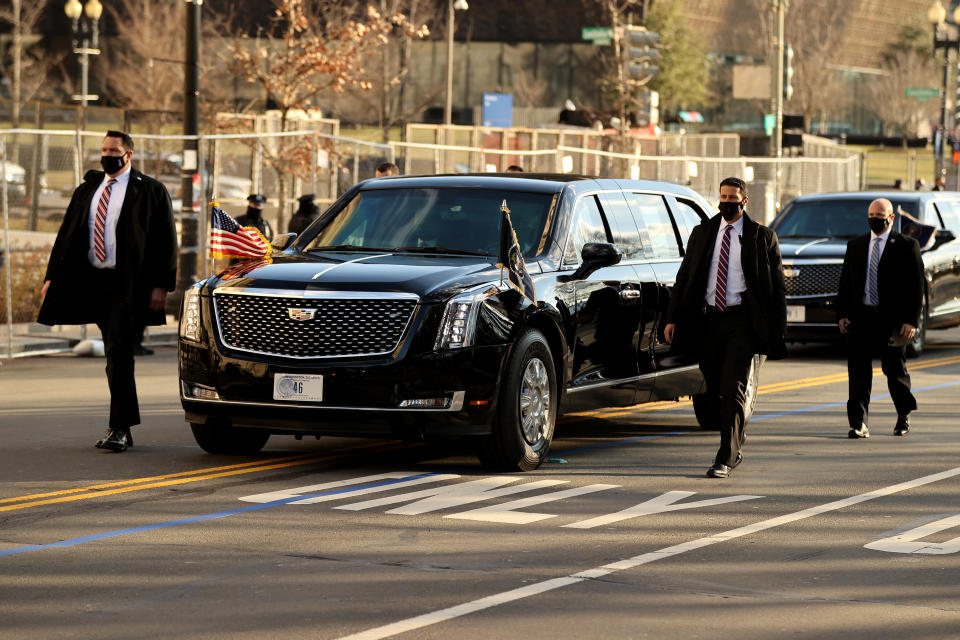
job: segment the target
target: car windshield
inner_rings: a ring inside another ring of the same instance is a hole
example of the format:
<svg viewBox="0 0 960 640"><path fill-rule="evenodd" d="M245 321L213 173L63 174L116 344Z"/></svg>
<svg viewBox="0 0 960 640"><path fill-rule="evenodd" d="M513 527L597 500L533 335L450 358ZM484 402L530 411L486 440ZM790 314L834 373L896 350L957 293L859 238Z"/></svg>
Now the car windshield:
<svg viewBox="0 0 960 640"><path fill-rule="evenodd" d="M868 207L874 198L867 197L863 199L850 199L799 201L791 202L783 212L771 225L780 238L816 238L827 237L848 238L857 236L868 232L867 217ZM918 214L917 200L892 198L888 198L892 202L895 215L894 228L900 229L900 217L897 213L901 209L916 218Z"/></svg>
<svg viewBox="0 0 960 640"><path fill-rule="evenodd" d="M554 194L465 188L392 188L361 191L341 210L324 224L308 242L306 252L332 248L343 250L395 250L418 251L438 250L442 252L469 255L497 255L501 203L506 200L524 257L533 258L542 251Z"/></svg>

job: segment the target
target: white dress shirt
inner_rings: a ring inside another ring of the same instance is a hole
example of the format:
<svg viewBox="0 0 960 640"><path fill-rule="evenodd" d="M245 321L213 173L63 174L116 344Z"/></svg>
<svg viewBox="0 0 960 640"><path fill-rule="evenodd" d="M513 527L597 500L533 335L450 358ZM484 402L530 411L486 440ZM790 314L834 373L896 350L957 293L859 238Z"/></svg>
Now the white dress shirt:
<svg viewBox="0 0 960 640"><path fill-rule="evenodd" d="M102 194L111 178L105 175L102 182L95 192L91 202L88 218L89 242L88 258L91 264L96 268L104 269L116 267L116 229L130 176L130 165L129 160L123 171L115 177L116 182L113 184L107 210L107 215L104 233L104 239L106 258L102 263L96 256L94 248L94 239L97 209Z"/></svg>
<svg viewBox="0 0 960 640"><path fill-rule="evenodd" d="M730 233L730 241L726 287L726 307L742 304L742 295L746 288L741 259L741 240L744 217L742 215L732 224L723 219L717 236L708 276L705 303L710 306L716 306L716 282L721 246L726 228L732 225L733 229Z"/></svg>
<svg viewBox="0 0 960 640"><path fill-rule="evenodd" d="M889 237L893 225L889 225L886 231L878 235L871 230L870 235L871 235L868 250L868 257L866 267L866 276L863 296L862 301L864 305L870 305L869 296L870 261L874 250L877 244L875 240L880 237L878 263L880 258L882 258L882 254Z"/></svg>

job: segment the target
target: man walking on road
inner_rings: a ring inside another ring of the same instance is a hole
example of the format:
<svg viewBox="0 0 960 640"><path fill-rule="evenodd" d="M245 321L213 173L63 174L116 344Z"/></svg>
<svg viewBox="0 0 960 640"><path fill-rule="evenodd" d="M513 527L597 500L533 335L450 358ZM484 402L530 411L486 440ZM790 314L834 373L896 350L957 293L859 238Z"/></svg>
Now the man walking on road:
<svg viewBox="0 0 960 640"><path fill-rule="evenodd" d="M127 133L109 130L102 144L101 171L89 171L73 194L52 250L41 295L43 299L37 322L48 325L96 323L101 332L107 361L106 370L111 399L108 430L95 446L120 452L133 444L130 428L141 423L134 374L135 333L138 326L165 324L166 293L175 289L177 265L177 243L170 197L163 184L131 167L134 150L133 140Z"/></svg>
<svg viewBox="0 0 960 640"><path fill-rule="evenodd" d="M850 439L868 438L870 434L867 418L873 378L872 363L874 356L878 355L898 417L893 432L897 436L905 436L910 429L909 413L917 408L905 359L905 346L915 335L923 308L924 270L918 242L893 230L894 213L892 203L883 197L869 204L867 219L871 232L849 240L842 268L837 300L837 312L839 331L848 337L848 368L849 394L847 410Z"/></svg>
<svg viewBox="0 0 960 640"><path fill-rule="evenodd" d="M671 294L664 333L666 341L679 350L698 354L709 396L716 399L716 421L720 428L721 443L713 464L707 471L708 477L725 478L741 463L744 438L745 393L754 354L765 354L773 360L786 357L785 339L786 311L784 280L778 241L775 232L751 219L745 212L748 196L745 182L732 176L723 180L720 186L720 214L696 226L693 230Z"/></svg>

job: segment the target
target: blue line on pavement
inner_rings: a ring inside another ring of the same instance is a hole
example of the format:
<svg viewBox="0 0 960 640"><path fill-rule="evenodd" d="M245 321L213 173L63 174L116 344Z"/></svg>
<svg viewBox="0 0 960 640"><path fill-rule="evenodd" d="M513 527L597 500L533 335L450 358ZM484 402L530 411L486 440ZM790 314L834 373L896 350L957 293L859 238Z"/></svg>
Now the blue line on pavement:
<svg viewBox="0 0 960 640"><path fill-rule="evenodd" d="M362 485L346 487L316 494L302 494L265 503L246 506L235 509L136 527L104 532L43 545L31 545L0 550L0 557L10 556L38 550L71 547L90 542L116 537L212 520L266 509L306 499L339 494L344 494L367 488L385 486L415 479L440 475L440 471ZM560 452L564 455L584 452L694 432L694 430L668 432L619 440ZM826 404L783 412L751 417L751 421L755 421L843 406L846 402ZM918 392L959 385L960 380L914 389L913 392ZM871 401L886 398L889 394L871 396Z"/></svg>

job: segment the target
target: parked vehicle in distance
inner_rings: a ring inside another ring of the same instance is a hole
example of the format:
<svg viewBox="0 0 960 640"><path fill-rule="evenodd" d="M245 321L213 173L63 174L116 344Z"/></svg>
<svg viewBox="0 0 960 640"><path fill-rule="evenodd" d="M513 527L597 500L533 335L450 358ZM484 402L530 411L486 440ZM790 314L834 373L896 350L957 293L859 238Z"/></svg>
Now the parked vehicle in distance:
<svg viewBox="0 0 960 640"><path fill-rule="evenodd" d="M925 276L924 306L920 324L913 342L906 347L909 357L917 357L924 348L927 330L957 326L960 322L960 221L960 192L886 192L879 191L812 194L800 196L788 203L771 225L779 237L785 277L787 301L787 340L809 342L840 340L835 305L842 264L848 240L869 231L866 221L869 204L877 198L887 198L892 202L895 215L893 228L910 236L925 231L920 237Z"/></svg>
<svg viewBox="0 0 960 640"><path fill-rule="evenodd" d="M673 353L661 335L669 296L690 230L714 211L700 195L685 187L661 182L603 179L569 175L487 174L402 177L364 181L351 188L296 239L280 234L274 240L279 249L271 258L243 263L196 284L184 296L179 328L180 392L186 418L200 447L211 453L255 453L272 434L421 438L472 437L482 463L497 469L530 470L542 463L551 443L557 414L695 395L696 407L704 408L703 379L696 362ZM506 200L536 293L532 301L508 286L497 263L501 202ZM752 377L748 414L755 399L758 364Z"/></svg>

